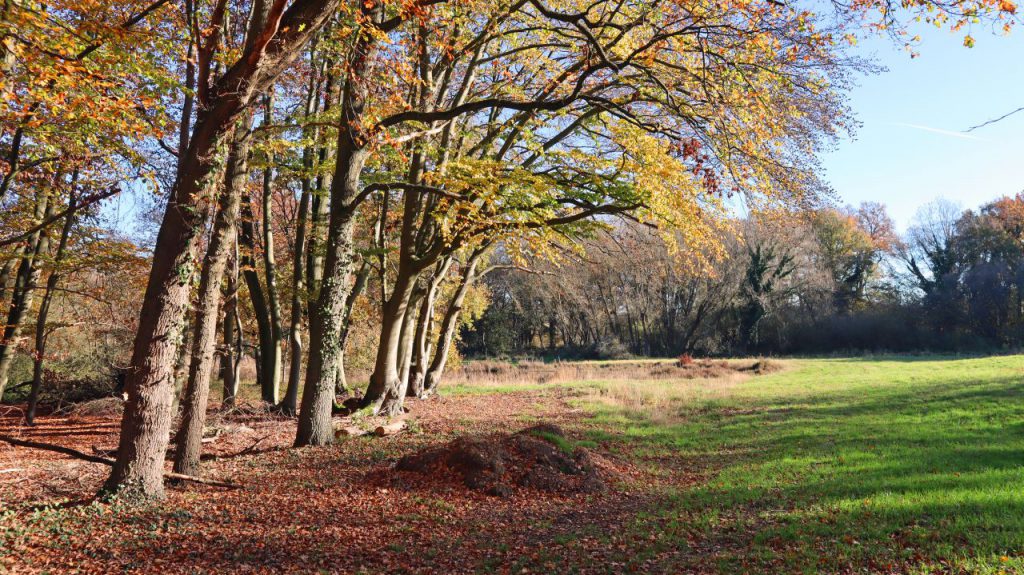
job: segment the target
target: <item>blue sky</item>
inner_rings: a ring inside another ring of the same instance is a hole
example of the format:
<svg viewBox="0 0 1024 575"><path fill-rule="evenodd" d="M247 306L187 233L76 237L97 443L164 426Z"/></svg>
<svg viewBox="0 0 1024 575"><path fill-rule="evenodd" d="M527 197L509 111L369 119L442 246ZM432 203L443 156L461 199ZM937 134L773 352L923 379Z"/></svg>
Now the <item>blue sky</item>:
<svg viewBox="0 0 1024 575"><path fill-rule="evenodd" d="M920 206L942 196L970 209L997 197L1024 192L1024 112L990 126L965 134L967 128L1024 106L1024 28L1018 27L1009 37L976 28L971 32L977 43L971 50L962 46L964 33L952 33L922 26L913 31L923 37L915 59L888 38L871 38L860 42L853 53L869 57L889 70L859 79L859 86L851 93L849 102L861 125L853 139L844 139L835 151L823 155L824 178L832 185L841 203L857 204L865 200L885 203L901 231L906 228Z"/></svg>

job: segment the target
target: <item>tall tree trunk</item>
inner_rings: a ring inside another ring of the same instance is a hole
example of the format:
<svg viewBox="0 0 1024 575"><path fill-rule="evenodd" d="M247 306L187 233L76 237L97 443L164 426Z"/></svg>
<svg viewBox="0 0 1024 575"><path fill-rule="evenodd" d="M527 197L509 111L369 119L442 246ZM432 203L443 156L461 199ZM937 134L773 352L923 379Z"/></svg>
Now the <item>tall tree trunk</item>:
<svg viewBox="0 0 1024 575"><path fill-rule="evenodd" d="M355 207L353 200L358 193L359 175L367 154L365 150L354 148L354 140L339 146L337 170L332 188L331 211L328 227L328 246L323 282L316 301L310 308L309 350L305 381L295 445L327 445L334 441L331 419L338 370L344 350L342 346L342 332L354 256L353 235Z"/></svg>
<svg viewBox="0 0 1024 575"><path fill-rule="evenodd" d="M269 354L262 360L268 363L265 372L273 378L267 385L272 389L268 395L272 395L275 403L279 396L283 365L283 332L280 301L277 285L277 270L273 226L272 195L273 171L273 154L268 154L267 165L263 172L262 202L263 259L271 342L266 347ZM264 125L271 125L273 101L272 92L266 96L264 103L265 107Z"/></svg>
<svg viewBox="0 0 1024 575"><path fill-rule="evenodd" d="M19 265L12 292L11 303L0 341L0 396L1 398L8 382L10 369L15 355L25 317L31 307L34 294L41 273L40 258L49 248L49 240L48 229L44 228L31 235L28 239L27 246L23 252L23 257ZM38 223L53 215L55 203L50 200L51 190L42 190L38 193L34 216Z"/></svg>
<svg viewBox="0 0 1024 575"><path fill-rule="evenodd" d="M338 4L338 0L298 0L273 19L253 18L248 36L259 39L255 46L247 48L237 62L208 90L187 148L180 154L178 172L159 231L135 340L117 457L104 488L105 492L121 492L131 497L151 498L163 496L163 465L171 423L172 370L181 332L185 322L190 286L187 282L195 262L199 239L208 217L200 199L220 178L224 144L238 117L249 106L255 92L270 82L298 56L306 42L326 23Z"/></svg>
<svg viewBox="0 0 1024 575"><path fill-rule="evenodd" d="M279 376L273 373L274 368L279 367L279 363L275 363L274 340L270 309L257 267L255 254L256 250L254 217L249 194L243 191L241 207L241 217L239 239L243 249L241 259L242 275L248 290L257 324L257 338L259 352L257 358L258 382L261 388L261 395L264 402L275 405L277 397L275 383L279 381Z"/></svg>
<svg viewBox="0 0 1024 575"><path fill-rule="evenodd" d="M407 387L407 397L423 398L428 359L432 351L430 341L431 328L435 311L435 306L439 290L449 271L454 258L449 254L438 264L430 281L420 305L414 336L413 350Z"/></svg>
<svg viewBox="0 0 1024 575"><path fill-rule="evenodd" d="M298 391L301 380L304 348L303 333L303 320L306 314L306 304L307 300L305 276L305 263L307 256L307 224L309 216L313 182L314 150L312 144L303 148L303 167L305 171L301 181L301 191L297 217L293 255L292 282L292 291L289 324L289 348L290 352L288 381L285 396L281 404L281 411L288 415L296 415ZM310 79L307 95L305 114L307 118L312 117L317 111L319 99L317 91L319 85L318 74L314 74ZM314 142L319 138L319 130L313 128L310 133Z"/></svg>
<svg viewBox="0 0 1024 575"><path fill-rule="evenodd" d="M233 253L231 261L231 270L228 276L224 292L223 347L221 362L221 376L223 384L222 399L224 406L234 406L238 392L240 373L240 367L243 356L244 335L238 310L239 264L237 233L232 244Z"/></svg>
<svg viewBox="0 0 1024 575"><path fill-rule="evenodd" d="M421 397L423 393L423 384L426 371L425 358L428 353L428 338L433 310L432 299L435 294L429 293L421 299L413 338L409 371L407 375L406 393L407 397Z"/></svg>
<svg viewBox="0 0 1024 575"><path fill-rule="evenodd" d="M240 125L232 143L227 163L226 181L219 204L207 252L203 262L191 349L191 359L185 393L184 410L176 441L174 468L176 472L191 475L197 474L215 352L221 300L221 289L228 260L234 245L240 200L246 177L243 157L248 153L249 134L245 126Z"/></svg>
<svg viewBox="0 0 1024 575"><path fill-rule="evenodd" d="M480 276L475 272L479 262L486 250L486 246L474 250L468 260L461 276L460 282L445 313L441 324L440 333L433 357L424 379L424 396L428 396L436 392L444 372L445 367L458 326L458 320L467 294L471 285Z"/></svg>
<svg viewBox="0 0 1024 575"><path fill-rule="evenodd" d="M375 40L370 34L361 34L352 49L342 98L341 113L342 123L338 135L334 177L331 183L330 214L328 225L328 238L323 281L310 312L309 353L295 445L326 445L334 441L331 419L338 369L343 356L342 335L354 258L353 233L355 213L361 200L360 177L369 152L365 146L369 136L361 132L368 85L366 79L372 72L369 68L371 53ZM383 6L376 2L364 2L361 8L368 21L380 22L383 16Z"/></svg>
<svg viewBox="0 0 1024 575"><path fill-rule="evenodd" d="M59 267L63 261L66 249L75 220L75 211L77 200L75 188L77 184L78 173L77 170L72 178L71 187L72 192L68 204L69 208L53 260L53 269L48 276L45 289L37 315L35 339L35 347L33 357L33 376L26 415L26 423L33 426L36 413L39 395L41 389L48 334L46 329L49 311L53 296L61 276Z"/></svg>
<svg viewBox="0 0 1024 575"><path fill-rule="evenodd" d="M308 249L306 264L306 283L309 294L309 301L315 301L318 295L324 272L324 263L326 252L324 227L329 217L329 204L333 182L333 173L319 173L316 178L311 203ZM339 96L340 88L332 73L327 73L323 110L328 113ZM330 147L325 143L318 149L317 166L324 166ZM328 62L327 69L332 66Z"/></svg>
<svg viewBox="0 0 1024 575"><path fill-rule="evenodd" d="M405 389L400 378L401 332L416 279L408 270L404 270L400 267L391 296L382 308L380 337L374 367L363 403L365 407L369 407L374 414L397 415L402 411Z"/></svg>

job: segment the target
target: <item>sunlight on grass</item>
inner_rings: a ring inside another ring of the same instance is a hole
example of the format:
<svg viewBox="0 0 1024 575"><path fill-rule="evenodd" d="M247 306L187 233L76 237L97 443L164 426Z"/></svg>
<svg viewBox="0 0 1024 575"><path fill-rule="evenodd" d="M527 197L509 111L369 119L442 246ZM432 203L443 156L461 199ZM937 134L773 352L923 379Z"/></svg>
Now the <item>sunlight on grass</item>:
<svg viewBox="0 0 1024 575"><path fill-rule="evenodd" d="M1024 571L1024 496L1022 489L1024 358L1015 356L979 359L909 358L794 360L786 372L734 381L616 382L583 385L585 405L594 412L596 421L619 431L610 435L624 447L649 456L679 455L705 477L702 486L680 490L664 502L663 516L684 524L713 526L703 536L711 538L715 564L721 572L812 572L867 569L872 572L930 572L944 570L985 573ZM608 432L594 432L607 442Z"/></svg>

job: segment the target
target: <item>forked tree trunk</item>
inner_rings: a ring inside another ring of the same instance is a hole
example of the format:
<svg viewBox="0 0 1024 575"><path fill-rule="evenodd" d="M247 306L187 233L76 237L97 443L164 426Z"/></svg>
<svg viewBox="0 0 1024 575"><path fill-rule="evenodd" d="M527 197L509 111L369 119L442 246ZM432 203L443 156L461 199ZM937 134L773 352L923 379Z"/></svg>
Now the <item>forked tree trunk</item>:
<svg viewBox="0 0 1024 575"><path fill-rule="evenodd" d="M130 497L153 498L163 495L163 462L170 432L172 395L174 390L173 369L189 306L190 283L200 237L206 221L206 211L198 208L201 198L219 177L217 166L225 134L241 107L241 102L219 110L221 118L210 111L199 119L188 151L183 154L181 168L166 209L154 251L153 262L141 311L126 391L128 396L122 421L117 459L104 488L108 492L121 491Z"/></svg>
<svg viewBox="0 0 1024 575"><path fill-rule="evenodd" d="M439 289L446 277L453 261L453 257L448 255L438 264L430 281L420 305L414 335L413 348L407 386L407 397L421 398L424 394L424 383L429 359L432 349L430 342L430 337Z"/></svg>
<svg viewBox="0 0 1024 575"><path fill-rule="evenodd" d="M486 252L486 247L475 249L467 262L458 286L446 311L441 324L440 333L434 354L424 380L424 397L436 392L442 378L445 367L458 326L458 322L466 296L472 283L477 279L476 269L482 256Z"/></svg>
<svg viewBox="0 0 1024 575"><path fill-rule="evenodd" d="M416 278L400 268L391 296L382 308L381 331L374 367L363 403L373 414L396 415L402 412L405 389L400 378L401 333Z"/></svg>
<svg viewBox="0 0 1024 575"><path fill-rule="evenodd" d="M234 244L241 195L246 175L243 157L248 153L249 134L246 126L240 125L231 145L228 158L226 180L206 255L203 262L191 349L191 358L184 398L184 410L176 441L174 471L190 475L197 475L214 361L221 300L221 289L227 264Z"/></svg>
<svg viewBox="0 0 1024 575"><path fill-rule="evenodd" d="M407 397L420 398L423 394L423 388L426 369L427 343L433 309L432 300L434 294L428 293L421 302L412 343L412 353L406 393Z"/></svg>

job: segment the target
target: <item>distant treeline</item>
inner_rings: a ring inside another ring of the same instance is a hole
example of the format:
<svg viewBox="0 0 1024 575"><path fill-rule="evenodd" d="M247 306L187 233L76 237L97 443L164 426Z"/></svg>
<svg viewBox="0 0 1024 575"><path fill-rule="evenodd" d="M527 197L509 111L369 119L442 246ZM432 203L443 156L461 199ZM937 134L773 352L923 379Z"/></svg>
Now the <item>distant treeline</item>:
<svg viewBox="0 0 1024 575"><path fill-rule="evenodd" d="M639 356L774 354L810 354L867 351L992 351L1020 347L1024 341L1024 195L996 200L974 211L940 200L923 207L904 236L895 233L893 224L882 205L867 202L858 208L822 209L799 215L758 214L737 222L721 235L722 254L678 254L659 232L634 224L620 225L579 245L579 251L558 264L537 261L523 269L517 266L495 272L486 279L492 303L482 317L462 333L464 351L471 356L531 355L600 358Z"/></svg>

